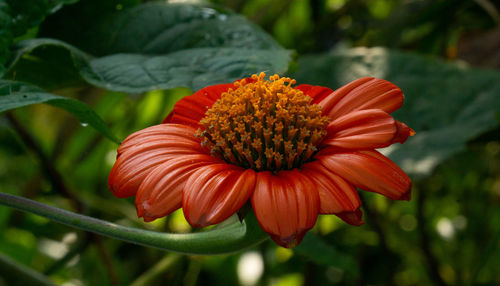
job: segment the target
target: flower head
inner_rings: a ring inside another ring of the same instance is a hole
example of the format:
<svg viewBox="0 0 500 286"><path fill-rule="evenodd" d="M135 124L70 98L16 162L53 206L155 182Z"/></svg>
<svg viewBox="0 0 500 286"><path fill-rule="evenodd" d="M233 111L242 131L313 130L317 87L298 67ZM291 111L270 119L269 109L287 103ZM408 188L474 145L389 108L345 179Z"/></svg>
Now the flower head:
<svg viewBox="0 0 500 286"><path fill-rule="evenodd" d="M391 83L381 79L361 78L333 91L324 87L305 85L294 86L295 80L275 75L266 80L265 73L233 83L209 86L179 101L163 123L135 132L124 140L118 150L117 160L109 176L109 186L116 197L136 196L137 215L149 221L165 216L181 207L188 222L194 227L202 227L222 222L236 212L249 200L261 226L276 243L285 247L296 246L308 230L313 227L319 214L334 214L350 224L362 225L360 200L355 188L376 192L395 200L410 199L411 180L397 165L375 150L397 142L402 143L415 132L389 115L403 104L403 95L400 89Z"/></svg>

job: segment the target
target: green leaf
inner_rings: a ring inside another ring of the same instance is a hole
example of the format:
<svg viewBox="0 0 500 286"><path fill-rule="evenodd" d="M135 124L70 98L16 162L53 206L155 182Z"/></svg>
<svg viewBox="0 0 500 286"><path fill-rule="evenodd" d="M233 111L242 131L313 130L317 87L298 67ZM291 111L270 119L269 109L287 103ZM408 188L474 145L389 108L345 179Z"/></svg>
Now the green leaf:
<svg viewBox="0 0 500 286"><path fill-rule="evenodd" d="M247 20L242 16L203 5L174 3L173 4L153 2L118 11L95 21L83 21L83 23L69 23L69 25L88 25L76 37L73 30L63 34L57 33L58 29L43 33L43 37L55 37L96 56L123 53L130 53L148 55L160 55L193 48L235 48L247 50L273 49L278 50L282 49L279 44L257 26Z"/></svg>
<svg viewBox="0 0 500 286"><path fill-rule="evenodd" d="M327 86L334 89L359 77L368 76L386 79L400 87L405 95L405 101L402 108L394 113L395 118L408 124L418 134L408 139L407 143L393 145L384 151L394 161L406 171L414 176L424 176L429 174L440 162L464 149L466 142L487 131L494 129L499 125L500 103L500 73L498 72L471 68L460 64L451 64L435 58L422 57L417 55L378 48L369 49L359 48L326 54L305 56L299 59L299 69L294 76L298 82Z"/></svg>
<svg viewBox="0 0 500 286"><path fill-rule="evenodd" d="M96 26L120 11L129 9L140 4L142 0L84 0L72 5L67 5L63 7L55 13L47 17L39 27L38 37L43 38L52 38L59 39L85 50L87 50L87 45L91 46L96 43L88 43L87 35L98 32Z"/></svg>
<svg viewBox="0 0 500 286"><path fill-rule="evenodd" d="M34 28L35 32L29 33L30 35L36 33L37 26L44 20L46 16L55 12L65 5L75 3L79 0L25 0L21 1L15 0L0 1L0 77L2 77L6 69L5 66L9 56L9 48L15 37L20 37L26 34L29 29Z"/></svg>
<svg viewBox="0 0 500 286"><path fill-rule="evenodd" d="M41 103L46 103L65 110L76 116L82 124L87 124L95 129L109 139L119 144L121 142L111 132L104 121L87 105L77 100L48 93L37 87L19 82L4 80L0 80L0 112L1 112L29 105Z"/></svg>
<svg viewBox="0 0 500 286"><path fill-rule="evenodd" d="M9 47L11 43L12 39L12 34L10 28L10 24L12 20L9 14L9 8L6 2L0 2L0 78L5 71L5 64L8 58L9 54Z"/></svg>
<svg viewBox="0 0 500 286"><path fill-rule="evenodd" d="M138 93L158 89L167 89L182 86L197 90L208 85L231 82L237 79L242 78L261 71L266 71L270 73L283 72L287 68L290 57L290 52L285 50L245 50L234 48L204 48L183 50L165 55L117 54L98 58L94 58L78 49L60 41L48 39L32 39L20 42L13 63L17 63L21 56L39 47L47 48L49 46L64 48L71 54L74 66L78 69L84 80L96 86L111 90L132 93ZM9 72L13 77L16 73L18 79L22 79L23 70L18 72L14 66Z"/></svg>
<svg viewBox="0 0 500 286"><path fill-rule="evenodd" d="M221 12L211 8L182 4L149 3L141 5L115 14L99 24L97 28L90 30L89 35L82 35L83 43L77 42L84 50L59 40L49 39L33 39L19 42L9 64L9 77L42 84L55 82L38 73L32 76L32 69L22 67L34 67L25 63L28 61L40 63L46 55L36 52L40 49L56 49L68 51L60 56L70 54L73 64L84 80L94 85L112 90L133 93L139 93L156 89L165 89L182 86L196 90L209 85L229 82L263 71L270 73L281 73L287 70L292 52L283 49L270 37L257 27L240 16ZM50 64L44 63L48 70Z"/></svg>
<svg viewBox="0 0 500 286"><path fill-rule="evenodd" d="M75 67L72 53L64 47L53 45L24 46L25 43L30 43L33 41L39 41L38 38L17 43L14 47L16 50L11 53L10 64L15 63L15 68L6 73L5 78L9 78L15 80L29 83L41 87L46 90L55 90L78 86L82 86L86 84ZM74 57L85 57L84 52Z"/></svg>
<svg viewBox="0 0 500 286"><path fill-rule="evenodd" d="M282 71L286 68L289 57L288 51L250 50L244 50L229 48L202 48L198 49L192 49L171 53L165 56L148 56L132 54L120 54L92 60L86 68L81 70L82 75L89 83L112 90L134 93L138 93L154 89L167 89L182 86L197 90L206 86L225 82L229 82L263 71Z"/></svg>
<svg viewBox="0 0 500 286"><path fill-rule="evenodd" d="M12 31L15 37L24 35L28 29L38 26L45 18L47 16L57 11L64 5L76 3L79 0L21 0L23 1L15 0L7 0L7 2L10 7L11 15L13 20L12 25Z"/></svg>
<svg viewBox="0 0 500 286"><path fill-rule="evenodd" d="M328 244L318 236L311 232L308 232L301 243L294 250L295 252L320 265L333 266L344 270L354 275L358 275L359 271L357 263L350 255L340 252L332 245Z"/></svg>

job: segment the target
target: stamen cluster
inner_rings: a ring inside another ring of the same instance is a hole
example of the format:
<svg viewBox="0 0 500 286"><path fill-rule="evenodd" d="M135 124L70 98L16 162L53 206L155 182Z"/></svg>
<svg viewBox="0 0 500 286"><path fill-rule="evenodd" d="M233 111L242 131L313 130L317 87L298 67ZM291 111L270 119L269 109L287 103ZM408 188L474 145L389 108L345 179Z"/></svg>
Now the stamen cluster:
<svg viewBox="0 0 500 286"><path fill-rule="evenodd" d="M269 80L265 80L265 73L258 75L253 75L251 80L241 80L234 83L236 89L230 89L222 95L206 113L205 117L199 121L205 129L199 129L196 134L202 141L202 145L210 149L212 156L220 156L225 160L230 163L259 171L266 170L276 171L300 167L303 163L308 161L317 150L316 146L326 134L325 128L329 121L328 117L322 115L321 106L314 104L310 104L312 99L301 91L292 87L296 80L288 78L281 78L277 75L270 76Z"/></svg>

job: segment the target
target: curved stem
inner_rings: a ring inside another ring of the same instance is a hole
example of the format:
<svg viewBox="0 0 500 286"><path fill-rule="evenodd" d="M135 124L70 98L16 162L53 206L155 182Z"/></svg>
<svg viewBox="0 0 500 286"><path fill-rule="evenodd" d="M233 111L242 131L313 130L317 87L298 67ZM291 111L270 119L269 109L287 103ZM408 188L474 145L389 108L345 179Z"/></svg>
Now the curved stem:
<svg viewBox="0 0 500 286"><path fill-rule="evenodd" d="M23 211L39 215L54 221L80 229L136 244L142 245L185 254L207 255L229 253L238 251L260 243L267 239L268 235L262 231L253 213L248 214L243 223L237 222L222 228L203 232L183 234L163 233L136 228L128 227L82 215L40 203L32 200L17 196L0 192L0 204L5 205Z"/></svg>

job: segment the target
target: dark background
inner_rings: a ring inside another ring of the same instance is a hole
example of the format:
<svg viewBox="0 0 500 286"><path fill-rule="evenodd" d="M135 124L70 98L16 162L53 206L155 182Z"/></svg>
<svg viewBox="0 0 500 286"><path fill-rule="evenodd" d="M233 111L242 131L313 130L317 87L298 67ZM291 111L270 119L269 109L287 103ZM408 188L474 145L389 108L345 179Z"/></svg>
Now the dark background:
<svg viewBox="0 0 500 286"><path fill-rule="evenodd" d="M349 226L334 216L321 216L312 232L320 239L323 255L312 254L306 246L294 250L280 248L270 240L250 250L262 258L264 269L257 285L500 285L500 102L500 5L497 1L421 0L409 1L387 0L309 0L250 1L211 1L221 9L229 9L244 16L267 32L284 48L295 51L287 73L297 78L298 82L338 87L359 76L369 75L386 78L400 86L407 96L405 106L394 115L416 130L417 135L391 154L391 158L403 167L414 180L413 197L410 202L395 202L375 194L363 192L363 211L366 224L360 227ZM107 189L107 176L114 161L116 145L69 114L47 105L34 105L1 114L0 120L0 191L15 194L77 212L123 224L161 231L186 232L192 231L180 212L146 225L136 218L133 200L115 199ZM207 256L187 256L168 253L78 231L37 216L16 211L0 205L0 253L47 276L57 285L238 285L237 265L246 251L231 255ZM37 70L42 60L51 61L51 51L40 51L35 60L25 56L17 73L6 73L5 78L29 81L54 93L82 100L100 114L118 137L123 138L132 132L161 122L178 98L192 93L187 87L126 94L85 84L71 65L68 57L61 57L51 70ZM59 1L59 9L44 1L54 12L37 14L36 7L15 0L7 2L11 12L20 11L43 16L19 18L17 28L9 31L12 42L37 37L51 37L64 40L91 54L104 53L97 41L88 42L82 36L88 27L114 12L136 6L141 1ZM0 277L0 285L15 285L15 278L4 272ZM51 71L57 73L54 85L38 77Z"/></svg>

